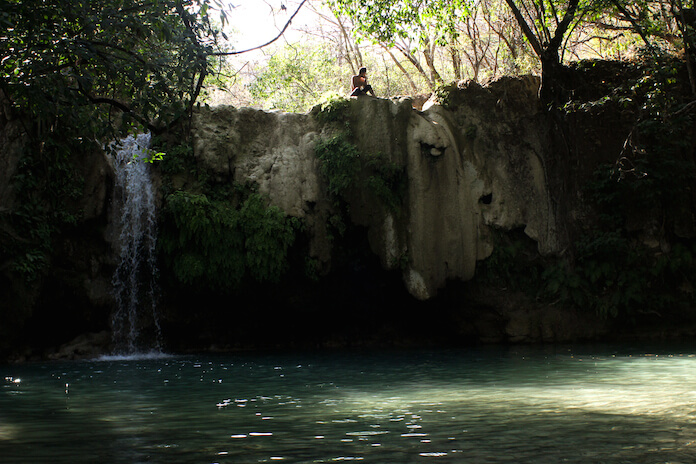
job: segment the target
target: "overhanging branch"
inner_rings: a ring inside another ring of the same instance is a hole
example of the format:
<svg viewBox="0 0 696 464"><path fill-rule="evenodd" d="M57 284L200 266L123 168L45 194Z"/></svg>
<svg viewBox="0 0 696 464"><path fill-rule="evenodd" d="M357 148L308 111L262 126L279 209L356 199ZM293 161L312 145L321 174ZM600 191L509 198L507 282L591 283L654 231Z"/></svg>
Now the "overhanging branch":
<svg viewBox="0 0 696 464"><path fill-rule="evenodd" d="M228 56L241 54L245 53L265 47L273 43L283 36L285 32L291 24L294 17L298 14L300 10L307 0L302 0L302 1L293 14L288 20L283 28L277 36L269 41L261 45L248 49L240 51L220 52L211 53L210 56Z"/></svg>

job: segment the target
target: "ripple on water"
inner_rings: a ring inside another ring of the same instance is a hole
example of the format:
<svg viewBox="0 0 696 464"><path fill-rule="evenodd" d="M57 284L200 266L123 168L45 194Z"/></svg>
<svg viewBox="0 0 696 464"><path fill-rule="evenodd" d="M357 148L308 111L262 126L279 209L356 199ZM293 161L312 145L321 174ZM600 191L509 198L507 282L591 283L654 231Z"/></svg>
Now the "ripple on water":
<svg viewBox="0 0 696 464"><path fill-rule="evenodd" d="M44 449L59 449L53 464L85 464L101 457L114 464L129 464L146 460L176 464L210 461L223 463L284 461L298 462L366 461L371 462L459 462L466 455L466 462L619 463L689 462L696 449L696 358L628 358L514 357L427 357L428 363L420 362L417 352L401 359L386 356L354 361L342 359L268 359L261 357L180 358L167 356L105 358L115 363L79 362L20 366L0 375L6 382L0 392L0 460L4 463L46 462ZM85 454L71 453L72 449L88 450ZM50 428L44 417L51 414Z"/></svg>
<svg viewBox="0 0 696 464"><path fill-rule="evenodd" d="M4 424L0 424L0 440L12 440L18 436L18 431L17 427L10 425Z"/></svg>

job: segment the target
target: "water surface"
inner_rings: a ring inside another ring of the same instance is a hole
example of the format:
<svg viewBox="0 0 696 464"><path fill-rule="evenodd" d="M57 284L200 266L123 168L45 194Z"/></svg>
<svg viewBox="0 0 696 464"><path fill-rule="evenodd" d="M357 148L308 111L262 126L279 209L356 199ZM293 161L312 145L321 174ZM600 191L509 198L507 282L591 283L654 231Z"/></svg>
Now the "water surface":
<svg viewBox="0 0 696 464"><path fill-rule="evenodd" d="M119 358L88 361L0 366L0 463L197 463L320 462L359 461L375 463L449 462L454 463L633 463L696 462L696 358L687 350L665 350L650 352L629 349L547 348L495 348L445 351L417 351L380 353L355 353Z"/></svg>

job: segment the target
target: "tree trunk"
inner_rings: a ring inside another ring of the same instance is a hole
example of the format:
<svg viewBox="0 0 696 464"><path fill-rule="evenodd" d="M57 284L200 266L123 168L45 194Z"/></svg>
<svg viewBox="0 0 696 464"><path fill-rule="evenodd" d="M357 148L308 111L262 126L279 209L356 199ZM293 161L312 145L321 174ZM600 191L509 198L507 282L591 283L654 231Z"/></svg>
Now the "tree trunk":
<svg viewBox="0 0 696 464"><path fill-rule="evenodd" d="M438 72L435 67L434 60L434 46L431 50L430 44L426 42L423 52L424 57L429 70L430 71L431 81L436 84L443 84L444 81Z"/></svg>
<svg viewBox="0 0 696 464"><path fill-rule="evenodd" d="M515 4L515 0L506 0L523 32L540 60L542 69L541 85L539 91L539 96L542 103L546 104L563 102L566 98L563 80L566 76L565 67L560 63L559 53L563 38L575 16L578 8L579 0L569 0L567 9L562 19L557 25L556 29L548 43L540 37L537 37L531 27ZM550 36L550 32L545 28L545 34Z"/></svg>
<svg viewBox="0 0 696 464"><path fill-rule="evenodd" d="M557 53L547 51L541 58L542 72L540 89L539 90L539 97L542 103L547 104L562 104L566 102L570 95L570 89L572 85L572 74L569 69L560 62Z"/></svg>
<svg viewBox="0 0 696 464"><path fill-rule="evenodd" d="M407 70L401 64L394 55L386 46L382 44L382 47L387 53L391 58L395 64L404 75L408 81L414 95L418 94L418 89L416 85Z"/></svg>
<svg viewBox="0 0 696 464"><path fill-rule="evenodd" d="M449 49L453 67L455 79L458 81L462 80L462 61L458 51L454 46Z"/></svg>
<svg viewBox="0 0 696 464"><path fill-rule="evenodd" d="M405 47L401 45L397 44L395 46L413 65L418 71L425 79L428 83L431 90L435 88L431 78L422 66L416 57Z"/></svg>
<svg viewBox="0 0 696 464"><path fill-rule="evenodd" d="M692 8L684 8L681 0L677 0L676 5L678 9L678 15L674 15L677 20L677 24L683 37L683 41L685 60L691 88L693 96L696 96L696 71L694 68L694 54L696 54L696 40L694 36L696 35L696 11ZM674 3L671 8L674 12Z"/></svg>

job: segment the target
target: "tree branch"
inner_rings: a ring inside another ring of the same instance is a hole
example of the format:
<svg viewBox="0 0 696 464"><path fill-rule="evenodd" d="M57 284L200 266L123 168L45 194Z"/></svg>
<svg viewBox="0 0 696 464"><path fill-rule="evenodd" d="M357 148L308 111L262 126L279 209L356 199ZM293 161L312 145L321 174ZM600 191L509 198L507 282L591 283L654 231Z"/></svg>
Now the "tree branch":
<svg viewBox="0 0 696 464"><path fill-rule="evenodd" d="M648 48L648 49L652 49L652 46L645 32L641 26L638 22L618 0L611 0L611 1L624 18L630 23L634 31L638 33Z"/></svg>
<svg viewBox="0 0 696 464"><path fill-rule="evenodd" d="M401 64L394 55L388 48L385 44L380 44L382 47L391 58L395 64L404 75L408 81L410 85L414 95L416 94L418 90L416 85L407 70Z"/></svg>
<svg viewBox="0 0 696 464"><path fill-rule="evenodd" d="M300 10L307 0L302 0L302 1L296 10L286 23L284 27L276 37L265 43L261 45L248 49L240 51L220 52L216 52L209 55L211 56L228 56L241 54L245 53L265 47L273 43L283 36L285 32L291 24L294 17L298 14Z"/></svg>
<svg viewBox="0 0 696 464"><path fill-rule="evenodd" d="M91 46L100 47L117 50L126 55L131 57L143 65L147 64L146 60L145 60L137 54L120 46L114 44L101 41L97 41L80 39L77 39L73 42L87 47Z"/></svg>
<svg viewBox="0 0 696 464"><path fill-rule="evenodd" d="M548 45L549 50L557 50L560 48L563 38L576 14L579 0L570 0L568 7L561 21L558 25L551 40Z"/></svg>
<svg viewBox="0 0 696 464"><path fill-rule="evenodd" d="M508 5L511 9L517 21L525 36L534 50L537 56L541 57L543 53L542 47L539 41L532 31L529 25L520 11L515 4L513 0L505 0Z"/></svg>

